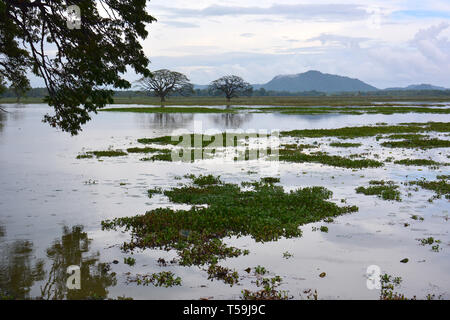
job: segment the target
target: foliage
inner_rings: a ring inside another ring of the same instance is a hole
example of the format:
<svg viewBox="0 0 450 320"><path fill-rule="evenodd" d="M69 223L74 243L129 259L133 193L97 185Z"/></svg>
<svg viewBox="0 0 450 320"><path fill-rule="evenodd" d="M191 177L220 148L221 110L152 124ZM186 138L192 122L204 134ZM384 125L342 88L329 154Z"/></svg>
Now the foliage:
<svg viewBox="0 0 450 320"><path fill-rule="evenodd" d="M68 19L68 6L74 2L49 0L35 1L24 1L2 0L0 4L0 75L14 83L13 88L28 82L28 71L44 79L48 94L44 101L54 108L55 114L46 114L43 120L54 127L58 127L74 135L81 131L81 125L90 120L89 112L94 112L113 101L113 91L107 88L115 87L125 89L132 85L121 76L130 67L143 76L149 76L150 72L147 68L149 61L145 56L139 40L147 37L146 25L156 20L146 12L146 0L106 0L98 1L88 0L75 2L81 12L81 20L78 28L73 28L72 20Z"/></svg>
<svg viewBox="0 0 450 320"><path fill-rule="evenodd" d="M154 95L160 98L161 103L163 103L167 97L168 97L172 94L177 93L184 96L193 93L193 85L189 83L189 79L184 75L178 72L172 71L166 69L162 69L152 72L151 76L142 77L138 82L140 89L144 91Z"/></svg>
<svg viewBox="0 0 450 320"><path fill-rule="evenodd" d="M209 91L213 94L218 93L224 94L228 102L233 98L238 97L244 95L250 96L253 90L253 88L250 84L246 82L240 77L233 75L229 76L225 76L218 79L212 82L209 87Z"/></svg>

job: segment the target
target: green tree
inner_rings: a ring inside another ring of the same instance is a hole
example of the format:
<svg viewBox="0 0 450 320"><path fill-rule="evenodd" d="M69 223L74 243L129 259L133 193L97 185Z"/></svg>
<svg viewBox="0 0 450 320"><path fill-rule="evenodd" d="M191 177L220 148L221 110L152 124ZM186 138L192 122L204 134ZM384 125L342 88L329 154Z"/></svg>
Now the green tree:
<svg viewBox="0 0 450 320"><path fill-rule="evenodd" d="M225 76L218 79L212 82L209 87L210 94L224 94L228 102L230 102L231 98L238 97L244 95L250 96L252 94L253 88L250 84L246 82L239 76L232 75L230 76Z"/></svg>
<svg viewBox="0 0 450 320"><path fill-rule="evenodd" d="M19 75L14 75L18 77L13 76L11 82L10 88L13 92L16 97L16 101L19 102L21 97L25 96L26 92L27 92L31 89L30 84L28 79L23 77Z"/></svg>
<svg viewBox="0 0 450 320"><path fill-rule="evenodd" d="M165 100L165 99L171 95L176 93L184 96L189 95L193 93L193 85L189 83L189 79L183 74L178 72L171 71L166 69L162 69L153 72L151 76L141 78L138 82L140 89L144 91L148 92L160 98L162 106Z"/></svg>
<svg viewBox="0 0 450 320"><path fill-rule="evenodd" d="M5 90L6 92L6 85L2 76L0 72L0 95L2 95Z"/></svg>
<svg viewBox="0 0 450 320"><path fill-rule="evenodd" d="M113 88L130 88L131 84L121 77L130 67L143 76L151 76L147 66L149 62L138 40L147 38L146 24L157 20L146 12L146 0L80 0L76 1L36 0L0 0L0 75L9 82L28 81L29 70L43 79L48 91L45 101L54 108L54 114L45 114L44 121L74 135L81 131L81 125L90 120L89 112L95 112L107 104L113 102ZM80 13L80 18L74 21L68 13L68 5L76 5Z"/></svg>

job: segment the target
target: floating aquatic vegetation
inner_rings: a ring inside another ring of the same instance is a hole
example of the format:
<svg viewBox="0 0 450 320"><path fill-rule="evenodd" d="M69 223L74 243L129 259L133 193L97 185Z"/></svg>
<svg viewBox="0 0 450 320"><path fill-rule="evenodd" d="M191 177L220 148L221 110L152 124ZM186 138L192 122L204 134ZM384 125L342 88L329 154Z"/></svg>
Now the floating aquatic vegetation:
<svg viewBox="0 0 450 320"><path fill-rule="evenodd" d="M154 194L160 194L162 193L162 189L158 187L156 187L152 189L148 189L147 191L149 199L150 197L151 199Z"/></svg>
<svg viewBox="0 0 450 320"><path fill-rule="evenodd" d="M447 164L437 162L429 159L408 159L397 160L393 162L396 164L398 164L410 166L432 166L445 165Z"/></svg>
<svg viewBox="0 0 450 320"><path fill-rule="evenodd" d="M392 141L388 141L381 143L381 146L391 148L418 148L422 149L439 148L446 148L450 147L450 140L443 140L435 138L433 139L414 139L408 140Z"/></svg>
<svg viewBox="0 0 450 320"><path fill-rule="evenodd" d="M416 139L422 139L430 137L428 135L418 134L393 134L383 137L380 138L385 139L405 139L409 140Z"/></svg>
<svg viewBox="0 0 450 320"><path fill-rule="evenodd" d="M135 283L139 285L149 285L151 284L157 287L166 287L166 288L174 286L181 286L182 281L180 277L175 277L175 274L169 271L158 272L160 273L147 274L143 275L139 274L135 276L127 276L127 283Z"/></svg>
<svg viewBox="0 0 450 320"><path fill-rule="evenodd" d="M435 181L428 181L424 178L420 180L414 181L410 181L409 184L411 185L415 185L419 186L424 189L430 190L435 192L436 196L434 197L439 198L444 195L446 199L450 199L450 185L448 182L448 175L439 175Z"/></svg>
<svg viewBox="0 0 450 320"><path fill-rule="evenodd" d="M303 153L297 150L287 149L279 149L279 160L281 161L302 163L307 162L319 163L332 166L347 168L361 169L363 168L380 167L384 164L376 160L368 159L358 159L356 160L335 155L329 155L323 152L318 152L311 154Z"/></svg>
<svg viewBox="0 0 450 320"><path fill-rule="evenodd" d="M93 155L91 154L81 154L77 156L76 159L88 159L93 158Z"/></svg>
<svg viewBox="0 0 450 320"><path fill-rule="evenodd" d="M147 147L139 148L141 147L135 147L131 148L128 148L127 151L129 153L158 153L156 152L163 153L171 153L171 150L169 149L162 149Z"/></svg>
<svg viewBox="0 0 450 320"><path fill-rule="evenodd" d="M106 150L104 151L89 151L85 153L87 154L96 156L97 158L106 157L112 157L125 156L128 154L122 150Z"/></svg>
<svg viewBox="0 0 450 320"><path fill-rule="evenodd" d="M439 252L440 251L440 247L439 245L441 242L441 240L435 239L432 237L427 237L429 238L417 239L423 247L424 246L428 245L431 246L431 250L435 252Z"/></svg>
<svg viewBox="0 0 450 320"><path fill-rule="evenodd" d="M190 210L174 210L167 208L161 208L149 211L143 215L102 221L102 229L107 230L122 227L132 232L132 240L121 245L124 251L130 251L136 248L157 248L176 251L179 257L178 264L183 265L215 265L219 260L249 254L248 250L244 250L226 245L222 239L232 236L250 236L257 242L274 241L283 238L301 237L300 225L357 211L357 206L340 207L329 200L333 193L322 187L302 188L287 192L280 186L262 181L252 184L252 190L243 190L236 184L224 183L218 177L208 176L190 176L194 183L164 191L165 195L173 202L194 205Z"/></svg>
<svg viewBox="0 0 450 320"><path fill-rule="evenodd" d="M263 289L255 291L252 291L245 289L241 291L243 300L287 300L290 298L288 291L276 289L281 285L282 281L281 277L277 275L271 278L263 278L259 273L256 282L256 287L262 287Z"/></svg>
<svg viewBox="0 0 450 320"><path fill-rule="evenodd" d="M239 275L237 271L224 267L215 264L211 264L213 265L210 265L207 272L208 272L208 279L212 279L210 280L216 279L221 280L225 283L230 285L231 286L238 283L239 281Z"/></svg>
<svg viewBox="0 0 450 320"><path fill-rule="evenodd" d="M450 123L444 122L430 122L426 123L402 123L398 125L388 126L370 126L348 127L333 129L309 129L286 131L279 132L281 136L298 137L308 137L312 138L321 137L330 137L353 138L375 136L381 134L408 133L413 133L434 131L439 132L450 132Z"/></svg>
<svg viewBox="0 0 450 320"><path fill-rule="evenodd" d="M355 147L359 147L363 144L359 143L347 143L337 142L333 142L329 144L332 147L339 147L346 148Z"/></svg>
<svg viewBox="0 0 450 320"><path fill-rule="evenodd" d="M393 181L384 181L382 180L380 181L373 180L368 183L372 186L366 187L361 186L355 189L357 193L361 193L367 195L376 195L384 200L392 200L401 201L400 193L401 192L397 190L399 185L395 185Z"/></svg>
<svg viewBox="0 0 450 320"><path fill-rule="evenodd" d="M132 257L125 257L124 259L124 263L130 266L134 266L136 262L136 260Z"/></svg>
<svg viewBox="0 0 450 320"><path fill-rule="evenodd" d="M385 274L380 277L381 287L380 296L380 300L408 300L408 298L406 298L404 294L401 294L394 291L396 287L400 286L402 279L401 277L394 277L390 275L386 274Z"/></svg>

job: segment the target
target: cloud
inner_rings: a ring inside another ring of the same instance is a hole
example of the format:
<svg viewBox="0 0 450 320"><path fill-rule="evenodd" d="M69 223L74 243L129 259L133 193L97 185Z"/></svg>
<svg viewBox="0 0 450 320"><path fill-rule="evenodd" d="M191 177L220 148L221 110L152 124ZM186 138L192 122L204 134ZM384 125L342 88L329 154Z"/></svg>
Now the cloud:
<svg viewBox="0 0 450 320"><path fill-rule="evenodd" d="M248 38L254 37L256 35L252 33L243 33L239 36L243 37Z"/></svg>
<svg viewBox="0 0 450 320"><path fill-rule="evenodd" d="M443 18L449 19L450 17L450 12L448 11L443 11L421 10L398 10L400 11L395 11L391 13L391 18L395 19L406 18Z"/></svg>
<svg viewBox="0 0 450 320"><path fill-rule="evenodd" d="M328 34L324 33L316 37L311 38L307 40L308 42L315 41L320 41L323 45L328 44L337 44L345 47L352 48L358 48L360 47L360 43L365 42L371 40L370 38L344 36L340 35Z"/></svg>
<svg viewBox="0 0 450 320"><path fill-rule="evenodd" d="M229 16L256 15L281 16L287 19L298 20L311 20L334 21L341 21L360 20L368 17L368 13L366 9L360 5L348 4L295 4L291 5L285 4L275 4L269 7L260 7L252 6L248 7L236 6L232 6L212 5L202 9L186 9L162 6L157 6L158 9L166 11L170 15L186 17L206 17Z"/></svg>
<svg viewBox="0 0 450 320"><path fill-rule="evenodd" d="M422 29L417 32L413 40L410 42L412 46L415 46L422 54L426 58L437 65L441 66L445 68L449 68L450 62L450 41L447 39L439 36L442 32L450 26L449 24L444 22L438 25L432 26L426 29Z"/></svg>
<svg viewBox="0 0 450 320"><path fill-rule="evenodd" d="M197 28L200 26L198 25L193 23L177 21L158 21L158 23L173 27L178 28Z"/></svg>

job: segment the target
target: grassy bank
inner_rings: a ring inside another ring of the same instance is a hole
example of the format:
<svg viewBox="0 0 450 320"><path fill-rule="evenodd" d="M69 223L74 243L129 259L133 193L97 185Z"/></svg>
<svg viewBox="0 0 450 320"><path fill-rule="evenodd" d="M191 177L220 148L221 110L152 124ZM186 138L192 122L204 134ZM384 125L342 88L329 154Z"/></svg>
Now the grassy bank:
<svg viewBox="0 0 450 320"><path fill-rule="evenodd" d="M411 97L385 96L381 97L369 96L371 97L345 96L307 97L295 96L280 96L278 97L244 97L232 99L231 104L234 106L343 106L370 106L376 103L386 104L384 106L394 106L402 105L398 102L408 102L412 101L416 104L430 104L440 102L450 102L450 97L423 96ZM226 105L226 100L222 97L170 97L164 104L168 106L180 105L189 106L203 106ZM159 98L153 97L116 97L113 104L137 104L159 106L161 105ZM43 103L43 98L23 98L20 102L26 104ZM16 98L0 98L0 103L16 103Z"/></svg>

